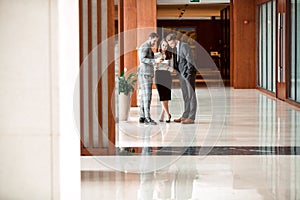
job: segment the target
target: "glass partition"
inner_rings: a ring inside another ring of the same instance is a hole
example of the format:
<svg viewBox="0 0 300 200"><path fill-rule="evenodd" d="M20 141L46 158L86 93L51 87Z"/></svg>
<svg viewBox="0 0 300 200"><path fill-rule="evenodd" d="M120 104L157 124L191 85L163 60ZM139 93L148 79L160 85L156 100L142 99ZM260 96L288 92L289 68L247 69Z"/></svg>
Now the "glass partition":
<svg viewBox="0 0 300 200"><path fill-rule="evenodd" d="M276 4L274 0L269 2L265 3L260 6L260 17L259 40L259 66L258 74L259 72L258 86L271 92L275 92L275 67L276 63L275 61L276 57L275 52L276 54L276 37L275 33L276 29Z"/></svg>
<svg viewBox="0 0 300 200"><path fill-rule="evenodd" d="M290 56L290 62L289 79L288 98L292 100L298 102L300 102L300 60L300 39L299 35L300 27L299 23L300 21L300 2L296 0L291 0L290 3Z"/></svg>

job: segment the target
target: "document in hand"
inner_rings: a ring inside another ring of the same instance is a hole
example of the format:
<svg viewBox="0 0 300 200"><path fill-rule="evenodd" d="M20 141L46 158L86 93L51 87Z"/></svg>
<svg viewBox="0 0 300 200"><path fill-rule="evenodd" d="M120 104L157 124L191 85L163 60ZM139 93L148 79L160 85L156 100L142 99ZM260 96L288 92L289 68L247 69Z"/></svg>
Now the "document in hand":
<svg viewBox="0 0 300 200"><path fill-rule="evenodd" d="M166 60L162 61L159 65L158 63L158 70L167 70L172 72L173 71L173 67L171 67L169 65L170 65L170 61L169 63L170 60ZM162 54L160 53L162 52L156 52L155 54L154 52L154 56L155 60L157 58L163 58ZM165 66L169 66L168 68Z"/></svg>
<svg viewBox="0 0 300 200"><path fill-rule="evenodd" d="M154 52L154 57L155 59L159 58L163 58L162 54L160 53L162 52L156 52L155 54Z"/></svg>

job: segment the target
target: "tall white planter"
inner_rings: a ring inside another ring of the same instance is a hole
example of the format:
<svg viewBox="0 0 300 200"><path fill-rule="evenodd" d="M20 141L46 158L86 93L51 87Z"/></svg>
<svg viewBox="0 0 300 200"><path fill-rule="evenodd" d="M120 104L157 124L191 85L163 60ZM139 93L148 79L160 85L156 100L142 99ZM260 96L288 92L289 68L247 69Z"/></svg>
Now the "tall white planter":
<svg viewBox="0 0 300 200"><path fill-rule="evenodd" d="M120 93L119 96L119 120L122 121L127 121L128 119L129 114L130 110L131 102L131 93L128 95L123 94L125 93Z"/></svg>

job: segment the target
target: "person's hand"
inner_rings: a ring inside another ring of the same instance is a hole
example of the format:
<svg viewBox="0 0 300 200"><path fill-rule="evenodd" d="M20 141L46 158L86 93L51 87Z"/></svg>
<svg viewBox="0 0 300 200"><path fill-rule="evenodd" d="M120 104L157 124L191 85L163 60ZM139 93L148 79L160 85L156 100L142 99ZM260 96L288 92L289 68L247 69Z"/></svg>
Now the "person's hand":
<svg viewBox="0 0 300 200"><path fill-rule="evenodd" d="M155 61L158 65L160 63L164 60L161 58L156 58Z"/></svg>

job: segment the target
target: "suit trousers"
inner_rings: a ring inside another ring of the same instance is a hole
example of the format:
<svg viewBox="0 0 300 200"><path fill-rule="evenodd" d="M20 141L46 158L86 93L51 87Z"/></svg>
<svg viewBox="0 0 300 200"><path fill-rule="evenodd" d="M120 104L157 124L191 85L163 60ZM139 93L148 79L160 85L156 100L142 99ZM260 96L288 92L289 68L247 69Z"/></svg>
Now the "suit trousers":
<svg viewBox="0 0 300 200"><path fill-rule="evenodd" d="M187 118L195 120L197 107L197 100L195 90L195 86L196 74L194 73L192 74L191 74L187 77L185 77L180 74L179 77L180 81L180 85L184 102L184 111L182 115L183 118Z"/></svg>
<svg viewBox="0 0 300 200"><path fill-rule="evenodd" d="M148 118L152 117L150 115L150 105L152 96L152 92L153 76L149 75L141 74L138 75L138 80L139 88L141 93L140 102L140 111L139 113L140 117Z"/></svg>

